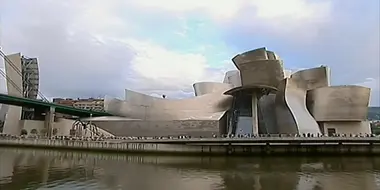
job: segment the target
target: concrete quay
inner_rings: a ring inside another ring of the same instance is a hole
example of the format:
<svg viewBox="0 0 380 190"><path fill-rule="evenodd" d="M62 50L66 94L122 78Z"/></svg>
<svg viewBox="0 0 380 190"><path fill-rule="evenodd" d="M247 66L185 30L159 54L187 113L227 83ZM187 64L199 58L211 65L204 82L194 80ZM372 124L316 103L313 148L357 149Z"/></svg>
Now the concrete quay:
<svg viewBox="0 0 380 190"><path fill-rule="evenodd" d="M307 155L380 155L380 138L374 137L312 137L308 138L292 137L259 137L261 138L244 139L212 138L172 139L148 140L106 140L98 141L68 140L35 139L31 138L21 138L17 139L7 138L0 139L0 147L18 147L31 148L54 149L61 149L83 151L112 152L115 153L141 153L180 155L296 155L302 154Z"/></svg>

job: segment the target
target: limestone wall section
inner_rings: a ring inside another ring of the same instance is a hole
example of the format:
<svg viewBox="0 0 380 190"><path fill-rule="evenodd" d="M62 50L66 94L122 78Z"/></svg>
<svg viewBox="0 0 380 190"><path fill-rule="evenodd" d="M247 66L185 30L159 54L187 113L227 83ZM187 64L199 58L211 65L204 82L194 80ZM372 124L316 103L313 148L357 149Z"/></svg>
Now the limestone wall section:
<svg viewBox="0 0 380 190"><path fill-rule="evenodd" d="M203 136L204 137L210 137L214 134L218 134L224 129L220 129L218 120L179 120L167 121L157 120L143 121L135 120L127 121L95 121L93 122L96 126L109 132L117 136L146 136L150 137L155 136L170 136L189 135L195 137Z"/></svg>

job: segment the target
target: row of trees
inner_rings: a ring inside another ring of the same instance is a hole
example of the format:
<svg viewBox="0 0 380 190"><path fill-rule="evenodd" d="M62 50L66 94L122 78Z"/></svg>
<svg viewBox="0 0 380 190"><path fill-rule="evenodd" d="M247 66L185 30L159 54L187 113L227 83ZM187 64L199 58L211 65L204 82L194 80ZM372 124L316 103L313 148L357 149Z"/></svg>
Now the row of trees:
<svg viewBox="0 0 380 190"><path fill-rule="evenodd" d="M47 129L41 129L39 133L37 129L33 129L30 131L30 135L34 135L39 136L37 135L45 136L47 133ZM22 129L21 132L20 136L21 135L28 135L28 131L24 129ZM53 135L56 135L58 131L58 129L54 128L53 131Z"/></svg>

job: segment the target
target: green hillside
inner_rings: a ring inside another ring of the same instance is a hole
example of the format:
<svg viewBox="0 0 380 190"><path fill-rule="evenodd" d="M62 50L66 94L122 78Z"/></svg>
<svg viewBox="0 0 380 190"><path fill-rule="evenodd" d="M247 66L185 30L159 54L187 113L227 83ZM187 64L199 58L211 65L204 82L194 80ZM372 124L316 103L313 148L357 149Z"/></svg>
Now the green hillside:
<svg viewBox="0 0 380 190"><path fill-rule="evenodd" d="M371 120L380 120L380 107L369 107L368 115L368 119Z"/></svg>

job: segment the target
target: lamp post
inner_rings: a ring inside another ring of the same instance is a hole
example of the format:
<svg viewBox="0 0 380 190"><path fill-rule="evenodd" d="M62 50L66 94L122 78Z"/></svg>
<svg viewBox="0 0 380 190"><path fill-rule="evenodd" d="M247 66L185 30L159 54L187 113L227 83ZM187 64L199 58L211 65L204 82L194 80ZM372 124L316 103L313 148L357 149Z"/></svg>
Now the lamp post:
<svg viewBox="0 0 380 190"><path fill-rule="evenodd" d="M92 113L90 113L90 119L89 123L90 133L91 137L93 137L92 130L91 132L92 122ZM90 111L92 110L91 108Z"/></svg>

